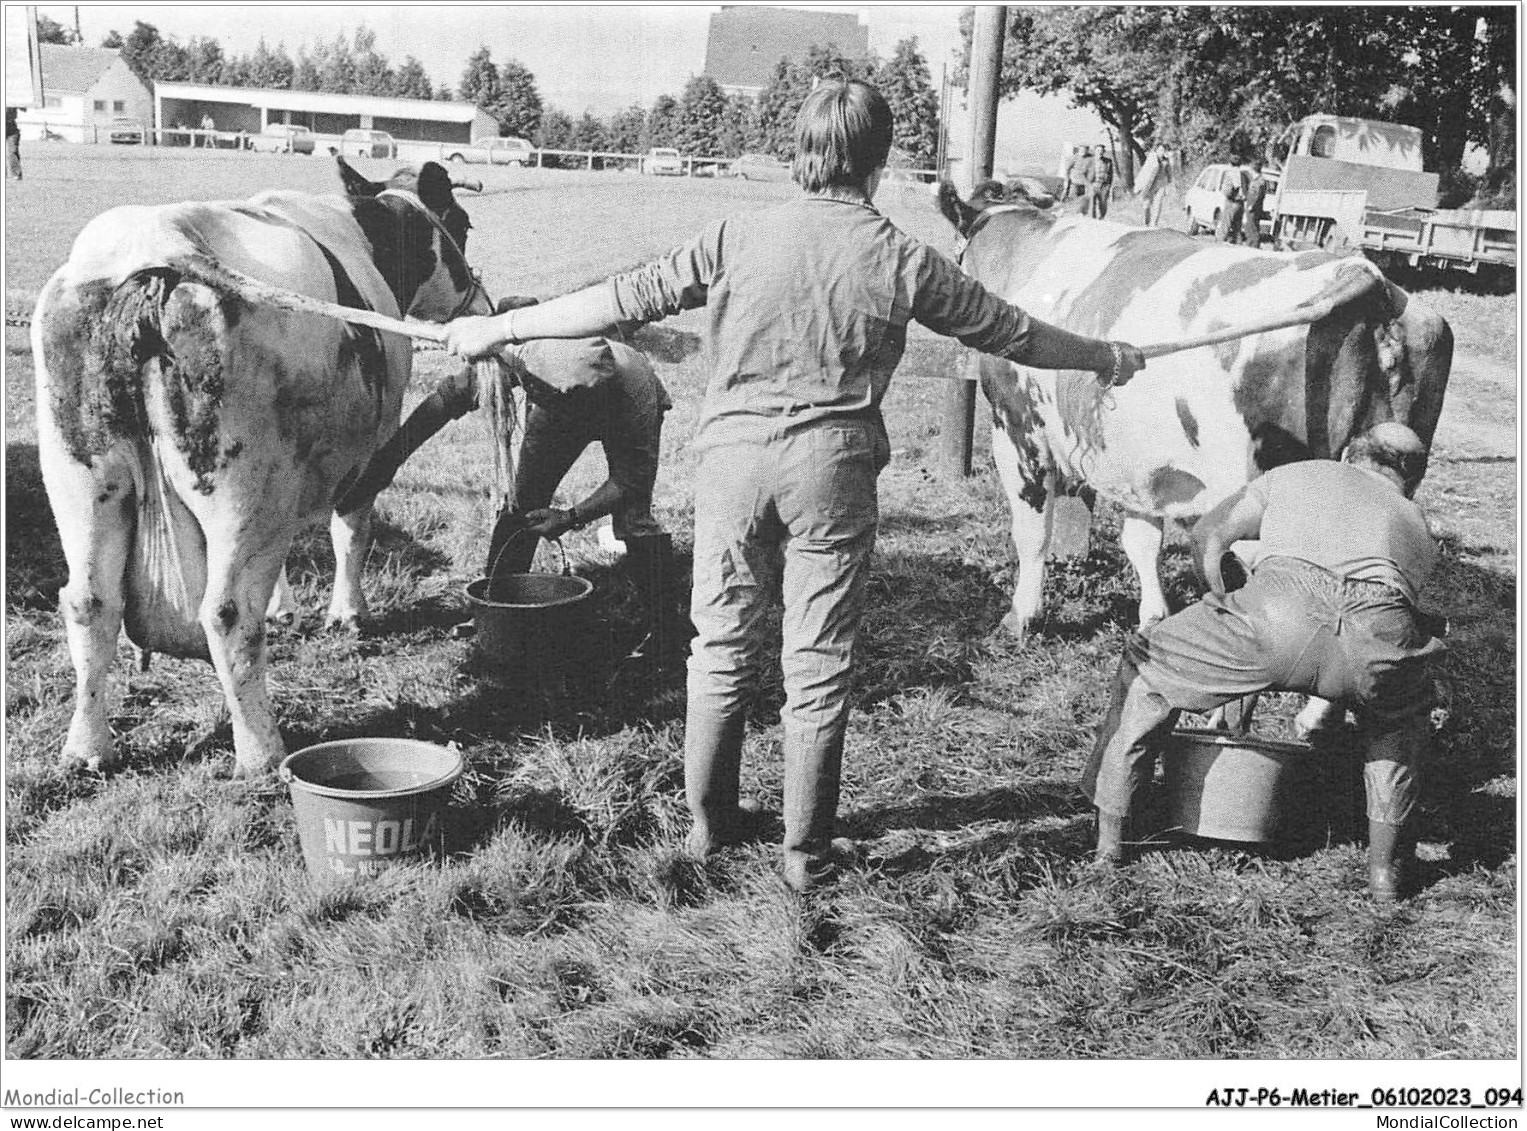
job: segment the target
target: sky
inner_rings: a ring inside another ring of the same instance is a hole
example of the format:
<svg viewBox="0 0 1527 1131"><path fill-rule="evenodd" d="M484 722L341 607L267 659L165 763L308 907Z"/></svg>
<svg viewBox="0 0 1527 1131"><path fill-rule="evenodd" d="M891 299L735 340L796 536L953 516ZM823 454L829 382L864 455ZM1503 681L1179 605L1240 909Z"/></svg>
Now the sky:
<svg viewBox="0 0 1527 1131"><path fill-rule="evenodd" d="M719 5L585 4L292 5L244 3L240 4L78 5L79 22L86 44L94 46L113 28L126 36L139 19L184 42L197 35L216 37L228 54L246 54L263 38L271 46L283 43L289 53L364 25L376 33L378 50L397 66L410 54L418 58L434 83L456 85L470 53L486 44L497 62L516 59L534 74L544 102L577 116L587 109L601 117L632 104L648 107L659 94L679 95L687 79L703 71L709 19ZM936 86L946 62L953 71L958 54L960 4L787 5L857 13L868 22L870 49L884 59L901 39L916 36ZM1056 163L1062 142L1101 140L1101 129L1090 116L1071 110L1059 99L1026 98L999 111L998 160ZM69 28L75 24L75 6L42 4L37 10Z"/></svg>

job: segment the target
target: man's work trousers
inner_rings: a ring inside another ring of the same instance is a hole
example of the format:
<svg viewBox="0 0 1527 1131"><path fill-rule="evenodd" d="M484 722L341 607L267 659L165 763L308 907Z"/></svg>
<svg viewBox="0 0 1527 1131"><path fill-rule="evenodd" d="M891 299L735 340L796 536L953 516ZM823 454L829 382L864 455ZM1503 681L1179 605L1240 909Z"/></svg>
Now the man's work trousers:
<svg viewBox="0 0 1527 1131"><path fill-rule="evenodd" d="M510 537L513 527L505 519L550 506L557 489L586 447L601 439L593 421L582 420L566 412L554 413L534 404L529 409L511 493L499 515L489 549L488 573L524 573L530 568L538 542L534 537ZM655 477L628 491L612 517L613 533L620 541L664 533L651 513Z"/></svg>
<svg viewBox="0 0 1527 1131"><path fill-rule="evenodd" d="M1183 709L1204 713L1232 700L1266 690L1302 692L1349 706L1357 717L1366 751L1364 775L1369 819L1399 826L1410 816L1417 797L1417 777L1428 741L1433 690L1426 660L1445 647L1418 625L1413 609L1401 593L1385 585L1343 580L1320 567L1282 556L1261 562L1245 587L1222 596L1211 594L1186 610L1131 636L1120 664L1110 703L1081 786L1102 813L1127 817L1151 779L1160 749Z"/></svg>
<svg viewBox="0 0 1527 1131"><path fill-rule="evenodd" d="M698 831L718 834L736 813L744 713L764 659L766 612L777 580L783 601L782 666L786 700L782 714L785 764L784 811L786 861L798 855L809 869L827 858L836 816L854 647L878 520L873 432L869 424L833 422L756 443L741 443L702 452L696 484L694 570L691 615L696 632L689 662L685 759L688 800Z"/></svg>

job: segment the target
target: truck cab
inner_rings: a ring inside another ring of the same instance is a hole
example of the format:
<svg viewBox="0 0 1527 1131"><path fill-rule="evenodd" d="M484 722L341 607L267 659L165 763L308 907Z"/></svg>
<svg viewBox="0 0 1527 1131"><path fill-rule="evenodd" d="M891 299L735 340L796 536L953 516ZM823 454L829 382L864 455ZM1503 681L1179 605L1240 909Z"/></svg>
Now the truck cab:
<svg viewBox="0 0 1527 1131"><path fill-rule="evenodd" d="M1498 272L1515 272L1515 212L1438 209L1438 174L1423 169L1422 131L1407 125L1317 113L1294 122L1273 147L1274 165L1281 161L1276 192L1269 210L1274 245L1285 249L1320 248L1335 251L1359 251L1384 267L1437 267L1477 273L1482 267Z"/></svg>
<svg viewBox="0 0 1527 1131"><path fill-rule="evenodd" d="M1358 245L1366 213L1436 208L1438 176L1422 169L1422 132L1415 127L1319 113L1292 124L1275 145L1273 156L1283 158L1271 210L1273 239L1279 246L1336 248Z"/></svg>

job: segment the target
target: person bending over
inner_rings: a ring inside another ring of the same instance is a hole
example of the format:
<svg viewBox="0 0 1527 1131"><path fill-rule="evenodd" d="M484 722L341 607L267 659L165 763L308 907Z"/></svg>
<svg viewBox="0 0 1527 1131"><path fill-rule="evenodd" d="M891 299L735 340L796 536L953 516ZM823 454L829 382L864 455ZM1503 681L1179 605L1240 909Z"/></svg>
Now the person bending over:
<svg viewBox="0 0 1527 1131"><path fill-rule="evenodd" d="M1348 706L1357 717L1365 749L1365 786L1369 827L1368 884L1372 896L1388 901L1406 894L1413 855L1418 778L1429 741L1433 689L1427 660L1443 648L1417 609L1417 598L1439 554L1421 509L1412 499L1425 466L1426 450L1414 432L1398 423L1384 423L1351 440L1341 462L1315 459L1273 468L1212 509L1194 527L1195 560L1210 590L1198 603L1131 636L1117 670L1110 702L1081 784L1098 813L1097 859L1108 864L1127 862L1131 849L1131 819L1151 779L1157 758L1182 709L1201 713L1264 690L1302 692ZM1255 566L1244 586L1228 592L1223 573L1227 550L1242 540L1259 540Z"/></svg>

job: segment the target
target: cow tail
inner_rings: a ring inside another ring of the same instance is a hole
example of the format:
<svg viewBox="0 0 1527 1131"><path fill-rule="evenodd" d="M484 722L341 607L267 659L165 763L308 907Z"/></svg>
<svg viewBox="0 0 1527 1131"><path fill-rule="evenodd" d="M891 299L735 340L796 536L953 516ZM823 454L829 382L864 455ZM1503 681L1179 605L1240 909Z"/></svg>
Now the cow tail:
<svg viewBox="0 0 1527 1131"><path fill-rule="evenodd" d="M163 334L163 313L170 296L183 279L182 274L170 266L156 266L138 270L116 287L103 313L102 331L109 335L109 347L105 352L112 375L129 370L136 374L150 360L169 356L169 350Z"/></svg>
<svg viewBox="0 0 1527 1131"><path fill-rule="evenodd" d="M125 627L130 639L146 652L156 650L178 655L205 656L205 640L198 623L198 611L205 587L205 541L200 527L167 478L156 435L148 422L145 400L145 373L151 365L168 368L174 355L164 333L164 308L185 277L173 267L160 265L136 271L115 288L103 312L99 330L111 398L120 421L132 425L120 431L134 442L136 517L133 551L126 579Z"/></svg>

